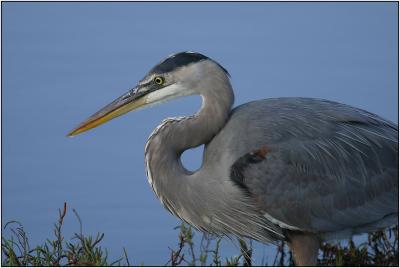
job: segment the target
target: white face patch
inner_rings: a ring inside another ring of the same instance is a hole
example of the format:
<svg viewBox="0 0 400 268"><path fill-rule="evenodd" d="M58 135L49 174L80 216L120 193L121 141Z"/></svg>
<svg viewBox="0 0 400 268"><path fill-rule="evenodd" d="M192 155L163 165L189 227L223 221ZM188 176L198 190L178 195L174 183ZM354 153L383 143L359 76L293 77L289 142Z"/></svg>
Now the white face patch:
<svg viewBox="0 0 400 268"><path fill-rule="evenodd" d="M153 105L162 103L167 101L173 99L183 96L195 95L195 92L182 86L181 84L177 83L174 84L170 85L158 90L152 92L146 95L145 98L146 104L153 104Z"/></svg>

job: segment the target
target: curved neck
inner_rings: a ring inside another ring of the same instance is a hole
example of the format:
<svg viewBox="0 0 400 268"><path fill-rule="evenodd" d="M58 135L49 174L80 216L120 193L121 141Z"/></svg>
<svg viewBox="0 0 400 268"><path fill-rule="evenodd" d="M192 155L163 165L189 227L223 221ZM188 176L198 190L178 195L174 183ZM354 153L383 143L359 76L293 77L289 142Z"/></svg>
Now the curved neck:
<svg viewBox="0 0 400 268"><path fill-rule="evenodd" d="M190 192L192 188L187 186L192 180L191 175L193 174L185 169L182 164L180 158L181 154L187 149L196 147L202 144L207 144L218 132L225 124L228 118L234 98L233 92L229 81L226 83L220 83L218 90L212 89L202 93L202 104L199 112L192 116L168 119L164 120L153 132L150 137L146 146L145 154L148 180L159 199L172 213L184 219L183 206L180 200L190 200Z"/></svg>
<svg viewBox="0 0 400 268"><path fill-rule="evenodd" d="M170 123L163 129L162 133L158 133L165 139L166 143L163 144L164 149L173 151L179 157L185 150L196 147L203 144L207 144L219 131L225 124L230 112L233 100L233 96L228 96L222 97L209 94L205 94L201 96L202 98L202 104L200 110L193 116L182 117L173 119L167 119Z"/></svg>

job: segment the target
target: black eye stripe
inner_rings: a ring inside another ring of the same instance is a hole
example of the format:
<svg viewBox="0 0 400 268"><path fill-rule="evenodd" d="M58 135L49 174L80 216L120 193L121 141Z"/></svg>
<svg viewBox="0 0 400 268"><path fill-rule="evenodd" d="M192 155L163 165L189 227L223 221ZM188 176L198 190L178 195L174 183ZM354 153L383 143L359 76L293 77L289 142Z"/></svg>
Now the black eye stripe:
<svg viewBox="0 0 400 268"><path fill-rule="evenodd" d="M136 90L133 89L129 91L126 95L121 98L121 101L128 99L133 96L136 98L140 97L152 92L160 89L160 86L163 86L165 82L165 78L161 76L156 76L158 77L155 77L151 80L145 83L142 83L138 85ZM160 84L154 81L158 78L161 79L162 83Z"/></svg>

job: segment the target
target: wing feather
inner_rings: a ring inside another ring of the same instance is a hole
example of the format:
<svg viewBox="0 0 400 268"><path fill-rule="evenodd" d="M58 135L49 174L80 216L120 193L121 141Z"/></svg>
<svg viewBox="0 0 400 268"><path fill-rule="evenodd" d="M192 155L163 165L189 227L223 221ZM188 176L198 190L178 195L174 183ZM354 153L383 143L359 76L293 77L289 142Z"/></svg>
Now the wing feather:
<svg viewBox="0 0 400 268"><path fill-rule="evenodd" d="M276 112L273 117L269 115L272 111L264 111L270 116L265 119L265 138L254 143L258 145L265 145L270 149L261 161L247 161L257 148L252 151L248 151L232 165L232 170L240 169L240 184L252 195L261 201L261 207L268 216L285 225L297 229L316 232L334 232L349 228L355 230L361 226L370 226L389 215L398 213L398 130L395 125L367 112L344 105L328 102L303 103L301 107L290 102L286 107L280 103L282 109ZM263 127L251 121L242 136L250 138L260 136L259 132L252 135ZM257 119L265 112L259 112Z"/></svg>

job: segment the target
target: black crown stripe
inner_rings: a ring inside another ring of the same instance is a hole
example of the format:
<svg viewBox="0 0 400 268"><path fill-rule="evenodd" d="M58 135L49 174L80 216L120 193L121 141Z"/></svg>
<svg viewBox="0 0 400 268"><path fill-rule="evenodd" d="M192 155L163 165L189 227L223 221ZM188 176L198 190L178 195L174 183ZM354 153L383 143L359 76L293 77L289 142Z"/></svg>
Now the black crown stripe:
<svg viewBox="0 0 400 268"><path fill-rule="evenodd" d="M199 53L193 52L182 52L172 55L165 59L154 67L150 72L150 73L154 73L159 74L173 71L177 68L182 67L187 65L205 60L211 60L217 64L224 70L227 75L229 75L229 74L225 68L224 68L219 64L206 56Z"/></svg>

